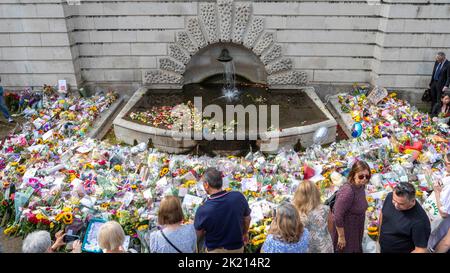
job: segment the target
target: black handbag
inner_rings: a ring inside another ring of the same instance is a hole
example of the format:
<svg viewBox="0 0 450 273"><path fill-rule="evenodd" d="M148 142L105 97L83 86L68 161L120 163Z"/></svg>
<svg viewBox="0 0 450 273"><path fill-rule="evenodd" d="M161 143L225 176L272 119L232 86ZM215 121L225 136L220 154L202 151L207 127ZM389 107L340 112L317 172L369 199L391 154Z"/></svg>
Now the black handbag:
<svg viewBox="0 0 450 273"><path fill-rule="evenodd" d="M424 92L421 100L424 102L431 102L432 98L431 100L431 89L426 89Z"/></svg>
<svg viewBox="0 0 450 273"><path fill-rule="evenodd" d="M336 190L333 194L333 195L328 198L324 203L324 205L326 205L330 207L330 211L333 211L333 208L335 203L338 190Z"/></svg>

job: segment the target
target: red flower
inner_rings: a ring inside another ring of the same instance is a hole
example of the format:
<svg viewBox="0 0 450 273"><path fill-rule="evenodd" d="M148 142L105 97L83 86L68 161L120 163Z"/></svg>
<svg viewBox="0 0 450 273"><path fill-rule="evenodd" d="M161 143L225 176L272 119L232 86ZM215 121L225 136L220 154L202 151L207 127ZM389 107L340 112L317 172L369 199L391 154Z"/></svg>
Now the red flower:
<svg viewBox="0 0 450 273"><path fill-rule="evenodd" d="M28 221L32 223L33 224L38 224L39 222L39 220L35 217L37 216L33 214L29 214L28 217Z"/></svg>

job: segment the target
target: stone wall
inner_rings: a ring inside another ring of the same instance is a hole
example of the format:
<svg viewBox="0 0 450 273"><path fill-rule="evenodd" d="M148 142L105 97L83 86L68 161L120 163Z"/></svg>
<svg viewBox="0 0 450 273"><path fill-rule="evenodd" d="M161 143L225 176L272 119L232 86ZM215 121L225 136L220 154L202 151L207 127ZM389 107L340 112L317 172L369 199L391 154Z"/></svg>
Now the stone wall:
<svg viewBox="0 0 450 273"><path fill-rule="evenodd" d="M177 33L187 30L188 19L200 15L199 4L206 2L215 3L216 1L147 0L133 1L91 0L81 1L81 5L68 5L66 0L2 0L0 6L0 73L5 87L19 87L54 82L59 78L65 78L74 86L85 84L140 84L143 80L143 73L147 70L159 68L160 59L165 59L169 54L169 45L177 41ZM427 85L432 69L434 54L441 49L450 55L450 5L447 0L384 0L382 4L375 0L354 0L242 1L235 0L236 3L252 3L252 17L264 18L264 31L273 33L275 42L281 46L282 58L291 58L293 68L307 72L309 84L316 86L347 85L357 81L381 85L391 89L400 89L419 94ZM234 39L230 37L208 37L212 39Z"/></svg>
<svg viewBox="0 0 450 273"><path fill-rule="evenodd" d="M43 0L2 0L0 4L0 74L3 87L14 89L19 89L29 86L41 86L46 83L56 84L58 79L66 79L71 86L78 86L81 82L81 75L78 66L78 49L69 39L67 20L61 1Z"/></svg>

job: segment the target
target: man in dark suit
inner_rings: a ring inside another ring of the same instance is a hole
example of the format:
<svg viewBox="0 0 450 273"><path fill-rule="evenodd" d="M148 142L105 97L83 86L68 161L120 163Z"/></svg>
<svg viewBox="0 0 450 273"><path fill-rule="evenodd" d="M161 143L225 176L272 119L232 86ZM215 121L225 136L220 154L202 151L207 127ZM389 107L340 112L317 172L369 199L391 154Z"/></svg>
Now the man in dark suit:
<svg viewBox="0 0 450 273"><path fill-rule="evenodd" d="M447 60L444 52L438 52L436 56L436 61L434 66L431 80L430 85L432 102L431 100L431 110L433 107L436 103L440 103L442 92L446 92L449 88L450 80L450 62Z"/></svg>

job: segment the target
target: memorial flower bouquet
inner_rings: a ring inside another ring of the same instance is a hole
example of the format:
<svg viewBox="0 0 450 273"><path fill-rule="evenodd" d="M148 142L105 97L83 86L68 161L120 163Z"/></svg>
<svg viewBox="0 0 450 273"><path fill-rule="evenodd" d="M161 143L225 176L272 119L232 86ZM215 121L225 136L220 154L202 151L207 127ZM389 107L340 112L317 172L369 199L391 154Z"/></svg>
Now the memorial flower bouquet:
<svg viewBox="0 0 450 273"><path fill-rule="evenodd" d="M264 219L250 226L249 231L249 239L248 243L245 247L245 252L250 253L254 253L261 248L267 236L269 228L270 228L270 223L272 222L272 218L264 218Z"/></svg>

